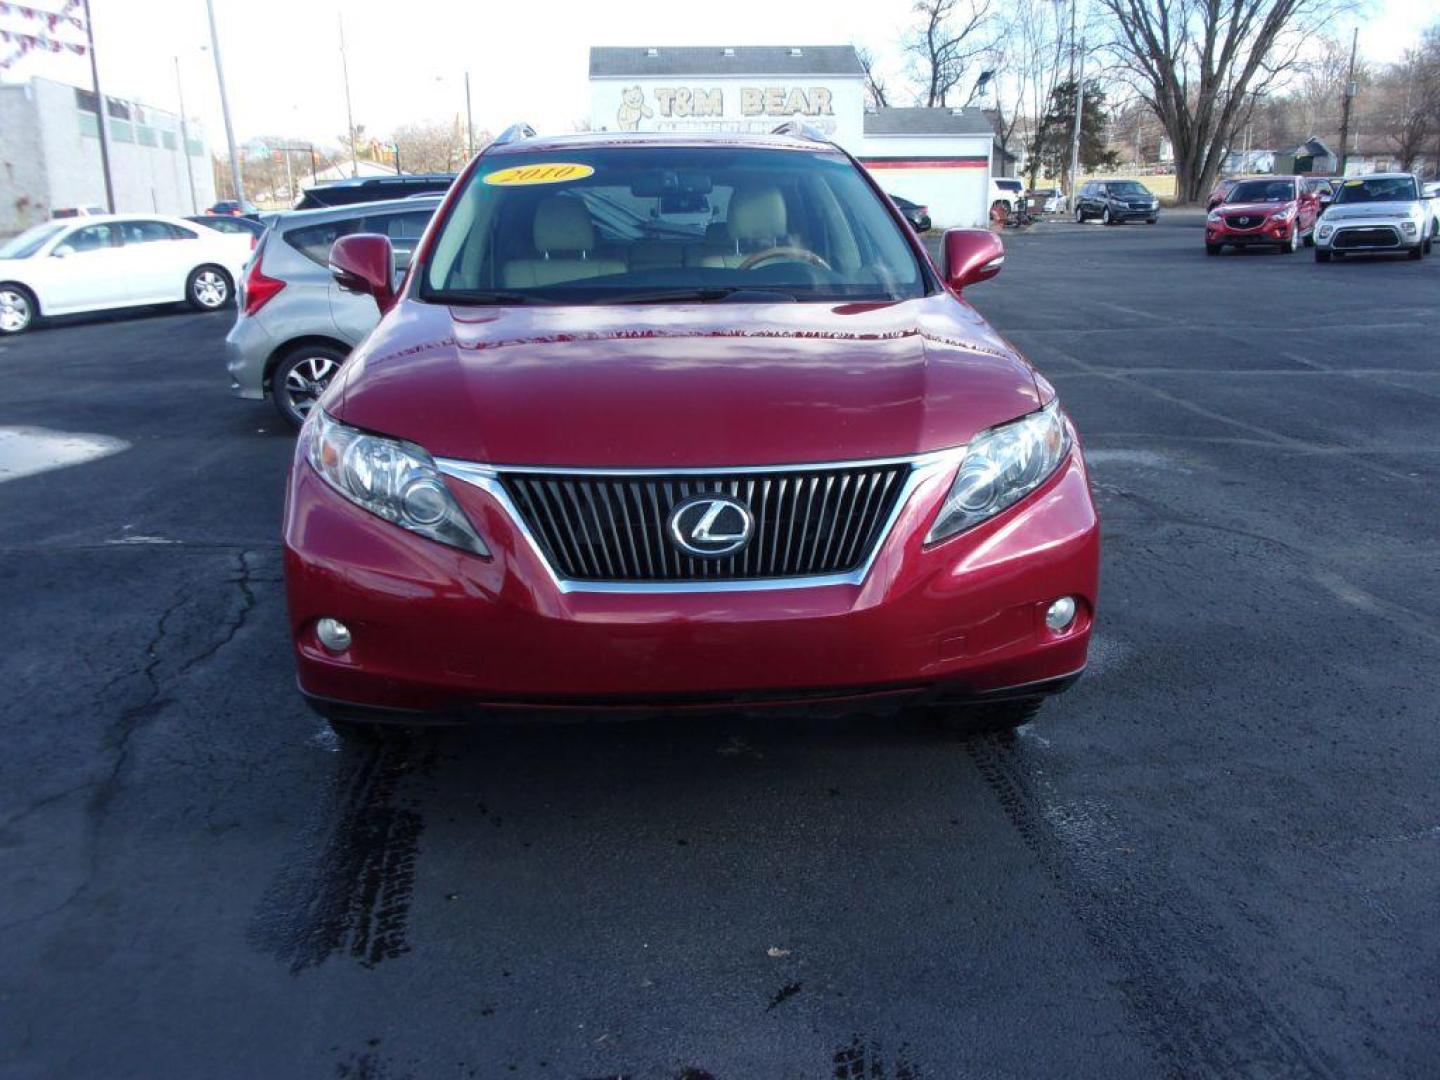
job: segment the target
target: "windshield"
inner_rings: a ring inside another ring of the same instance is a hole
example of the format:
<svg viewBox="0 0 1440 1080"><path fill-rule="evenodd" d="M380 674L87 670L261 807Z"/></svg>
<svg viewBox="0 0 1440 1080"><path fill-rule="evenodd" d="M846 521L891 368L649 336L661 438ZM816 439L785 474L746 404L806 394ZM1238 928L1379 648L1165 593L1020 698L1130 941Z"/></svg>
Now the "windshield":
<svg viewBox="0 0 1440 1080"><path fill-rule="evenodd" d="M17 259L33 256L50 238L69 226L63 223L50 222L34 226L0 245L0 259Z"/></svg>
<svg viewBox="0 0 1440 1080"><path fill-rule="evenodd" d="M1410 175L1401 177L1355 178L1345 180L1334 198L1333 203L1361 203L1415 201L1417 197L1415 181Z"/></svg>
<svg viewBox="0 0 1440 1080"><path fill-rule="evenodd" d="M1124 196L1149 196L1149 190L1135 180L1115 183L1110 183L1107 189L1110 194Z"/></svg>
<svg viewBox="0 0 1440 1080"><path fill-rule="evenodd" d="M1226 201L1234 203L1279 203L1292 201L1297 199L1294 180L1253 180L1239 183L1227 194Z"/></svg>
<svg viewBox="0 0 1440 1080"><path fill-rule="evenodd" d="M440 228L421 278L421 298L444 303L594 303L716 299L755 292L777 300L895 300L925 295L930 281L897 223L857 169L841 155L795 150L634 146L502 155L482 160Z"/></svg>

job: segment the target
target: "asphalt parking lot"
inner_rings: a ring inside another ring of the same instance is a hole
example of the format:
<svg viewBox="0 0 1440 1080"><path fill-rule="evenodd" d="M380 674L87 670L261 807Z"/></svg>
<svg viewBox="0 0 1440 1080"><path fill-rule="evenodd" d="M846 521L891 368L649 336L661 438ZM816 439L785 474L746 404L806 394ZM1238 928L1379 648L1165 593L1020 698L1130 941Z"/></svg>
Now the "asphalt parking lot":
<svg viewBox="0 0 1440 1080"><path fill-rule="evenodd" d="M1086 440L1105 524L1101 613L1089 676L1014 737L962 741L882 716L706 719L486 728L367 750L342 748L298 700L288 649L277 537L290 439L267 406L230 400L219 352L230 317L151 312L64 324L0 343L0 427L106 435L108 455L69 468L0 481L0 860L0 1073L12 1077L804 1077L1434 1077L1440 1051L1440 542L1437 536L1440 260L1315 264L1308 253L1203 256L1198 215L1170 215L1156 227L1046 224L1008 241L1006 271L972 299L1056 384Z"/></svg>

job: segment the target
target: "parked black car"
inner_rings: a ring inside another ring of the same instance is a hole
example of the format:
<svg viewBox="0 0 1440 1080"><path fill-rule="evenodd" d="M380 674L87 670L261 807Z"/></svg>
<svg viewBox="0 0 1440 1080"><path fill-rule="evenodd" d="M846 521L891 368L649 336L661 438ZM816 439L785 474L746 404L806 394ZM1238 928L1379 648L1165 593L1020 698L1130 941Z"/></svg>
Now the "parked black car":
<svg viewBox="0 0 1440 1080"><path fill-rule="evenodd" d="M1159 215L1159 202L1157 197L1141 183L1133 180L1092 181L1083 184L1077 196L1074 214L1077 223L1096 218L1108 225L1129 221L1143 220L1149 224L1155 224Z"/></svg>
<svg viewBox="0 0 1440 1080"><path fill-rule="evenodd" d="M902 197L891 194L889 197L916 232L922 233L933 227L928 207L915 203Z"/></svg>
<svg viewBox="0 0 1440 1080"><path fill-rule="evenodd" d="M186 220L207 226L220 232L233 233L246 233L250 235L252 249L265 230L265 225L252 218L226 215L206 214L186 216Z"/></svg>
<svg viewBox="0 0 1440 1080"><path fill-rule="evenodd" d="M400 174L385 176L357 178L319 185L306 189L294 209L302 210L344 206L358 203L401 199L417 195L446 193L456 174L434 173L430 174Z"/></svg>
<svg viewBox="0 0 1440 1080"><path fill-rule="evenodd" d="M247 201L243 203L232 200L219 200L206 210L205 214L217 216L254 216L258 214L258 208L253 204Z"/></svg>

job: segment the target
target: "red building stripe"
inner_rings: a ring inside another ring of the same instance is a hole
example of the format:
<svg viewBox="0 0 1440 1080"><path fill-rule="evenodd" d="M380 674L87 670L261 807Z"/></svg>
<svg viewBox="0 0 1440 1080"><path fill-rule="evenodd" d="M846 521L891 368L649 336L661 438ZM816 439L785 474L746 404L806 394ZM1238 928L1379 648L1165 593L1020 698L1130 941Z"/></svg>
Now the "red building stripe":
<svg viewBox="0 0 1440 1080"><path fill-rule="evenodd" d="M906 158L858 158L867 169L971 169L986 168L989 164L989 158L982 156L974 157L928 157Z"/></svg>

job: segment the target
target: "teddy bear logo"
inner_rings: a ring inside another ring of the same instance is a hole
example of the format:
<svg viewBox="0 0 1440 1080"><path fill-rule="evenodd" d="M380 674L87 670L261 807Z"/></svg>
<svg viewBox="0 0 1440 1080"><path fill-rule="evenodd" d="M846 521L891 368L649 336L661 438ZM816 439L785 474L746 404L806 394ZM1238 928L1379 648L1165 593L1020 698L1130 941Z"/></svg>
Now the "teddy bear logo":
<svg viewBox="0 0 1440 1080"><path fill-rule="evenodd" d="M617 112L617 124L620 131L638 131L641 119L653 117L653 112L644 102L643 88L637 85L622 90L621 95L622 100Z"/></svg>

